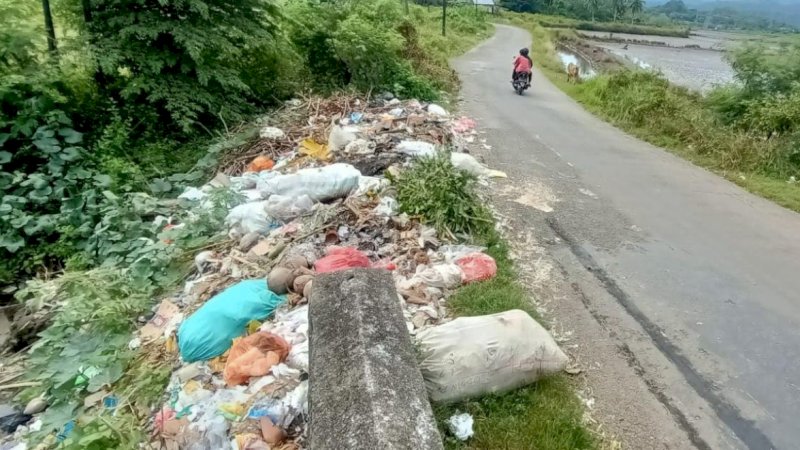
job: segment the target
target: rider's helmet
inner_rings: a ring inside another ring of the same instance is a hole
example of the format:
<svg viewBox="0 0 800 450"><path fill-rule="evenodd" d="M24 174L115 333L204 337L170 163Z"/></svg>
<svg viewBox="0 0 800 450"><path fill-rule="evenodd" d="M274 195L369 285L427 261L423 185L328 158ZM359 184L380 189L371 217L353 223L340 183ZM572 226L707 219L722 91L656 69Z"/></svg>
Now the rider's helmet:
<svg viewBox="0 0 800 450"><path fill-rule="evenodd" d="M520 54L523 56L527 56L529 53L529 52L528 48L523 48L520 50Z"/></svg>

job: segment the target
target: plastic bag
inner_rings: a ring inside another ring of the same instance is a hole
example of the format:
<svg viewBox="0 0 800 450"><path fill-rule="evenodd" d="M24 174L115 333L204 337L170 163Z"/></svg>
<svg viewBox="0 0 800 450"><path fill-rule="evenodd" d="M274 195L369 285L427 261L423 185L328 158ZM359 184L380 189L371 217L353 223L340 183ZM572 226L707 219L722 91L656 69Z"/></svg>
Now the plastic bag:
<svg viewBox="0 0 800 450"><path fill-rule="evenodd" d="M259 189L266 198L272 195L281 195L291 197L306 195L314 201L324 201L346 196L357 187L361 173L351 165L338 163L320 168L313 168L301 169L292 174L283 174L261 180L258 184Z"/></svg>
<svg viewBox="0 0 800 450"><path fill-rule="evenodd" d="M270 229L279 226L268 214L266 210L267 201L259 201L239 205L230 210L225 220L230 229L233 236L243 236L250 233L266 234Z"/></svg>
<svg viewBox="0 0 800 450"><path fill-rule="evenodd" d="M447 422L450 432L457 438L462 441L466 441L474 434L473 429L473 417L467 413L454 415L449 418Z"/></svg>
<svg viewBox="0 0 800 450"><path fill-rule="evenodd" d="M235 340L229 353L223 374L224 379L229 387L245 383L252 377L262 376L268 374L271 368L286 359L290 350L290 344L280 336L267 332L260 331L244 338Z"/></svg>
<svg viewBox="0 0 800 450"><path fill-rule="evenodd" d="M422 141L417 141L405 140L399 143L396 149L398 152L417 157L426 157L435 155L436 151L435 146L430 143Z"/></svg>
<svg viewBox="0 0 800 450"><path fill-rule="evenodd" d="M459 259L472 253L481 252L487 249L485 247L457 244L452 245L442 245L437 250L444 258L445 262L452 263Z"/></svg>
<svg viewBox="0 0 800 450"><path fill-rule="evenodd" d="M367 176L361 176L359 179L358 187L354 194L354 195L359 196L365 195L369 192L379 192L385 188L389 186L389 182L386 178Z"/></svg>
<svg viewBox="0 0 800 450"><path fill-rule="evenodd" d="M379 203L373 210L376 215L387 219L395 215L397 210L399 206L397 202L394 198L388 197L382 197Z"/></svg>
<svg viewBox="0 0 800 450"><path fill-rule="evenodd" d="M268 417L275 425L285 429L292 423L297 416L301 414L306 415L308 411L308 381L302 381L295 389L280 399L274 398L267 398L259 401L253 405L247 415L248 419L259 419L263 417Z"/></svg>
<svg viewBox="0 0 800 450"><path fill-rule="evenodd" d="M431 287L453 289L461 285L463 276L461 269L456 264L446 263L427 266L423 265L418 266L416 272L411 278L405 286L409 288L421 284L427 287Z"/></svg>
<svg viewBox="0 0 800 450"><path fill-rule="evenodd" d="M269 170L273 168L275 164L272 159L264 155L260 155L253 159L248 165L245 172L253 172L257 173L263 171Z"/></svg>
<svg viewBox="0 0 800 450"><path fill-rule="evenodd" d="M451 163L457 168L479 177L484 177L507 178L507 174L501 171L490 169L476 160L471 154L454 152L451 155Z"/></svg>
<svg viewBox="0 0 800 450"><path fill-rule="evenodd" d="M490 256L479 252L469 254L458 259L454 262L462 270L462 281L466 284L479 281L484 281L492 278L496 275L497 269L495 260Z"/></svg>
<svg viewBox="0 0 800 450"><path fill-rule="evenodd" d="M352 126L347 126L343 127L337 124L333 126L329 134L328 141L328 147L331 152L335 152L346 147L351 142L355 141L357 138L357 133L360 131L358 127Z"/></svg>
<svg viewBox="0 0 800 450"><path fill-rule="evenodd" d="M353 268L364 267L370 267L370 262L367 256L357 249L350 247L332 247L327 250L327 255L314 263L315 269L317 273L322 273L331 272Z"/></svg>
<svg viewBox="0 0 800 450"><path fill-rule="evenodd" d="M447 111L442 107L438 105L434 104L430 104L427 108L428 113L435 116L447 116L449 115Z"/></svg>
<svg viewBox="0 0 800 450"><path fill-rule="evenodd" d="M455 401L481 395L514 389L533 382L544 376L561 372L569 360L545 329L522 310L512 310L493 315L458 318L448 323L420 331L417 335L417 342L422 356L420 367L431 401Z"/></svg>
<svg viewBox="0 0 800 450"><path fill-rule="evenodd" d="M279 128L270 126L265 126L260 130L259 134L260 138L265 139L273 140L284 139L285 135L284 131Z"/></svg>
<svg viewBox="0 0 800 450"><path fill-rule="evenodd" d="M284 222L290 221L300 216L306 215L310 213L314 206L314 201L307 195L303 195L296 197L292 197L280 195L272 195L265 203L264 207L268 215Z"/></svg>
<svg viewBox="0 0 800 450"><path fill-rule="evenodd" d="M269 291L264 279L241 281L213 297L199 309L182 323L178 332L178 337L180 352L184 361L191 362L210 359L220 355L230 348L232 341L243 333L248 322L267 318L285 299Z"/></svg>

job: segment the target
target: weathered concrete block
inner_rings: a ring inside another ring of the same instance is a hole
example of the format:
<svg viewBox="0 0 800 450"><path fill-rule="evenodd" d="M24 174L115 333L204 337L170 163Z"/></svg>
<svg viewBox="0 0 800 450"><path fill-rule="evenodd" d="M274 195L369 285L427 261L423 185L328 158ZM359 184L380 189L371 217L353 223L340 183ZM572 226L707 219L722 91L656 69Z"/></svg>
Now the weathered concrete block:
<svg viewBox="0 0 800 450"><path fill-rule="evenodd" d="M443 448L403 316L394 283L389 272L377 269L354 269L345 271L316 275L309 310L310 340L309 442L311 450L374 449L401 449L418 450Z"/></svg>

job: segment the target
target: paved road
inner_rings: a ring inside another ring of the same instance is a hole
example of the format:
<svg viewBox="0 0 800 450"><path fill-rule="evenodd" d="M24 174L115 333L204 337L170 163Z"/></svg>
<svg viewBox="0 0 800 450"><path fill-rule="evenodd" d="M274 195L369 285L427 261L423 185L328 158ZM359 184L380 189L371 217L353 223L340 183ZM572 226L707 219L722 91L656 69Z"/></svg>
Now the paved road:
<svg viewBox="0 0 800 450"><path fill-rule="evenodd" d="M727 445L757 449L800 449L800 216L748 193L721 178L627 135L592 116L536 72L533 87L523 96L514 95L509 83L511 60L521 46L527 46L531 37L522 30L499 25L495 36L454 63L464 82L464 109L478 118L493 148L487 162L510 173L510 179L533 186L519 201L533 206L560 239L648 335L651 344L667 357L676 373L732 437ZM692 440L697 447L715 448L719 445L700 436ZM672 396L673 408L687 402ZM693 428L694 417L688 417L685 427Z"/></svg>

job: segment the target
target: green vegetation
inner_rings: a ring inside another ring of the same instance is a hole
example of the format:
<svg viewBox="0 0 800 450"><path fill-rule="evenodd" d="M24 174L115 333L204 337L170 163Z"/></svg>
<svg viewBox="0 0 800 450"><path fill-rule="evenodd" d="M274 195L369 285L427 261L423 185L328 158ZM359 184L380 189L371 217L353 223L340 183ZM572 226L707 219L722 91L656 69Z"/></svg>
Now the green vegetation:
<svg viewBox="0 0 800 450"><path fill-rule="evenodd" d="M402 211L412 216L422 217L443 235L450 236L469 234L484 233L492 226L491 215L479 199L474 190L475 177L463 171L454 170L447 153L434 157L421 159L412 166L412 168L391 179L397 190L397 199Z"/></svg>
<svg viewBox="0 0 800 450"><path fill-rule="evenodd" d="M509 19L514 23L529 28L539 45L534 46L535 59L544 69L550 79L592 112L639 138L665 148L701 166L714 171L755 193L793 210L800 211L800 188L795 182L800 176L800 102L800 85L796 81L800 75L800 42L795 42L777 52L761 46L747 46L729 55L739 84L717 89L705 97L673 85L657 73L624 70L602 75L577 85L566 84L563 78L563 68L555 56L554 34L538 25L531 16L516 15Z"/></svg>
<svg viewBox="0 0 800 450"><path fill-rule="evenodd" d="M688 37L690 31L688 27L668 26L655 26L614 22L588 22L556 16L540 16L539 21L541 26L549 28L566 28L590 31L596 31L614 33L621 33L678 37Z"/></svg>
<svg viewBox="0 0 800 450"><path fill-rule="evenodd" d="M595 437L583 424L583 407L575 393L575 386L562 374L539 381L533 385L502 394L492 395L451 404L433 405L447 448L495 449L499 448L553 450L593 449L598 447ZM485 209L472 184L465 181L473 179L469 175L454 168L446 156L420 160L392 182L398 189L398 200L401 210L417 212L446 230L471 230L471 235L463 238L487 247L487 252L497 261L498 273L493 279L463 287L448 299L448 307L456 316L469 316L491 314L514 309L524 310L541 322L528 293L518 281L506 244L495 229L492 222L486 223ZM473 415L475 436L465 443L457 440L446 429L445 422L452 414L467 412ZM420 203L431 206L420 211L416 206Z"/></svg>

